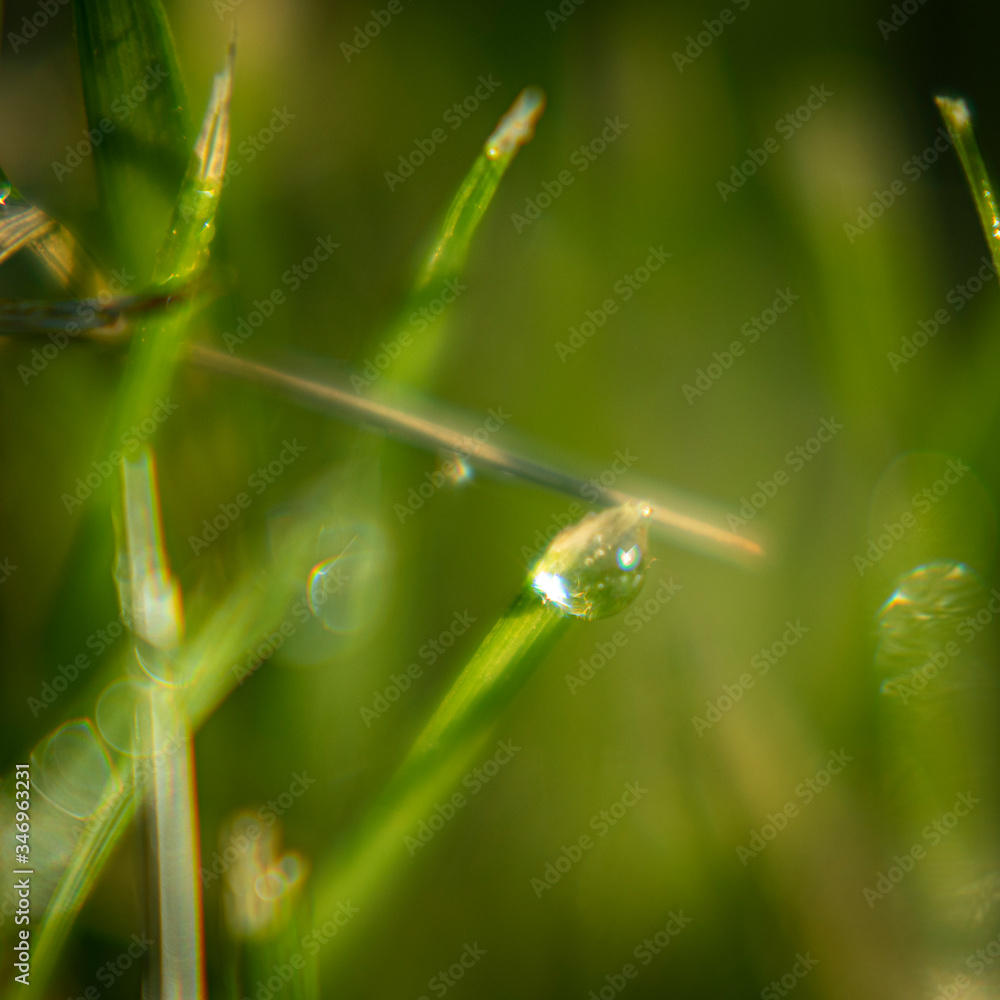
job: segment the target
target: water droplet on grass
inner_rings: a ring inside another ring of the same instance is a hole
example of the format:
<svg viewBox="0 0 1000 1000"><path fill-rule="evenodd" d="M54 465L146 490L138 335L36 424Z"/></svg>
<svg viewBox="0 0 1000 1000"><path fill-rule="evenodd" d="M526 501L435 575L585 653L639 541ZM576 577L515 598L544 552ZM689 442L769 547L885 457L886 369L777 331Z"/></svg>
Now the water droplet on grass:
<svg viewBox="0 0 1000 1000"><path fill-rule="evenodd" d="M104 740L113 748L126 755L140 757L149 756L151 749L151 719L149 695L149 685L130 680L121 680L113 683L106 688L98 700L96 711L97 726Z"/></svg>
<svg viewBox="0 0 1000 1000"><path fill-rule="evenodd" d="M876 658L877 666L884 679L881 689L883 694L894 695L900 692L900 685L907 685L907 690L923 690L929 680L944 672L953 676L958 668L947 670L953 658L946 650L967 647L958 630L968 616L977 614L984 606L987 596L979 577L964 564L951 561L939 561L916 567L902 577L892 595L879 611L877 621L879 644ZM938 666L935 659L945 666Z"/></svg>
<svg viewBox="0 0 1000 1000"><path fill-rule="evenodd" d="M629 503L588 517L558 533L532 571L532 587L547 602L553 603L570 615L590 620L610 616L624 609L639 592L645 577L648 538L647 523L651 509L643 504Z"/></svg>
<svg viewBox="0 0 1000 1000"><path fill-rule="evenodd" d="M325 529L320 538L319 550L337 553L316 564L307 578L307 597L310 610L329 632L347 633L359 630L373 618L380 605L380 590L384 569L384 546L379 532L372 525L362 524Z"/></svg>
<svg viewBox="0 0 1000 1000"><path fill-rule="evenodd" d="M32 785L42 795L64 812L76 818L86 819L97 809L105 793L109 791L113 773L111 765L88 720L66 723L40 745L32 754Z"/></svg>

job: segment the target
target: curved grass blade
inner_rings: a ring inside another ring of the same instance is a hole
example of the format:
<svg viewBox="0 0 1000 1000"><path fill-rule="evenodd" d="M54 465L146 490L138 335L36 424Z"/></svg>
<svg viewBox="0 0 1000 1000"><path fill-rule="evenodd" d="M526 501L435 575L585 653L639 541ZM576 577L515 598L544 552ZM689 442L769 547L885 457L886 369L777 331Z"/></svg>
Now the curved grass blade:
<svg viewBox="0 0 1000 1000"><path fill-rule="evenodd" d="M998 211L997 198L978 145L972 125L970 111L964 99L939 96L935 99L960 158L993 261L994 272L1000 271L1000 211Z"/></svg>

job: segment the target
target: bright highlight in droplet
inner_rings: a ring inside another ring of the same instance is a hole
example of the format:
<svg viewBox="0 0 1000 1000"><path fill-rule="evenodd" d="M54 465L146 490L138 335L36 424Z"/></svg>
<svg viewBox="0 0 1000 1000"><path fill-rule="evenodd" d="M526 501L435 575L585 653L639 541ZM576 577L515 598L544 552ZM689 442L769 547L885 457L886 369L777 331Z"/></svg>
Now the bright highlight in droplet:
<svg viewBox="0 0 1000 1000"><path fill-rule="evenodd" d="M591 514L560 532L553 540L534 568L531 585L544 601L557 605L571 615L590 620L613 615L628 605L640 590L645 577L648 505L630 502L597 514Z"/></svg>
<svg viewBox="0 0 1000 1000"><path fill-rule="evenodd" d="M624 570L630 570L635 568L639 563L641 559L641 551L637 545L633 545L628 549L619 549L617 555L617 561L620 568Z"/></svg>
<svg viewBox="0 0 1000 1000"><path fill-rule="evenodd" d="M534 577L532 583L534 590L546 600L567 608L571 605L569 595L565 582L557 575L546 572L538 572Z"/></svg>

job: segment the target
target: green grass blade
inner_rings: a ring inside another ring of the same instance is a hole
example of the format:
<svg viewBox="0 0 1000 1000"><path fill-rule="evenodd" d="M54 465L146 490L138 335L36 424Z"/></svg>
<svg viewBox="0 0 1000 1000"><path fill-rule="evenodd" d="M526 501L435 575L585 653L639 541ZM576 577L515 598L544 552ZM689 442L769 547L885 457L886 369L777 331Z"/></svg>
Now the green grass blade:
<svg viewBox="0 0 1000 1000"><path fill-rule="evenodd" d="M279 557L266 576L247 570L221 599L204 625L177 649L172 665L178 684L177 715L186 720L182 737L205 721L238 683L233 667L246 648L256 646L271 631L280 626L315 546L318 524L324 520L327 508L319 497L312 514L307 513L283 539ZM84 834L77 842L38 925L38 943L32 963L32 984L40 983L39 995L45 995L44 983L49 979L69 930L135 812L136 803L153 781L155 768L149 757L144 757L136 769L122 768L120 787L107 795L88 821ZM166 753L175 755L184 743L176 731ZM45 832L36 828L36 836Z"/></svg>
<svg viewBox="0 0 1000 1000"><path fill-rule="evenodd" d="M134 791L130 776L123 776L122 786L105 796L92 821L88 823L40 923L33 954L31 984L38 996L46 996L46 986L55 970L58 955L77 916L134 813ZM10 1000L24 995L15 984L4 994Z"/></svg>
<svg viewBox="0 0 1000 1000"><path fill-rule="evenodd" d="M434 306L447 288L447 283L460 274L464 266L472 239L503 177L520 147L531 139L536 122L544 109L545 99L541 90L532 87L523 90L487 140L447 211L443 223L419 272L412 292L402 312L398 326L407 329L405 318ZM396 380L418 384L425 380L443 342L444 326L440 318L432 320L395 363L393 376Z"/></svg>
<svg viewBox="0 0 1000 1000"><path fill-rule="evenodd" d="M148 275L156 243L187 166L192 131L187 102L171 32L160 0L74 0L74 13L86 115L91 134L102 138L93 144L93 159L119 265L138 272L144 280Z"/></svg>
<svg viewBox="0 0 1000 1000"><path fill-rule="evenodd" d="M318 874L315 889L315 923L334 918L340 905L351 905L366 913L384 886L413 854L412 845L407 846L407 838L415 838L419 822L426 818L436 802L445 800L470 766L497 718L568 626L569 620L526 587L494 626L443 703L428 732L418 740L401 768L372 807ZM475 711L467 715L453 716L452 702L463 701L463 690L476 692Z"/></svg>
<svg viewBox="0 0 1000 1000"><path fill-rule="evenodd" d="M365 911L379 894L378 890L422 844L416 838L418 827L438 802L446 799L480 754L503 713L568 626L572 617L590 619L618 612L634 598L643 583L646 542L644 515L632 504L590 516L560 532L538 562L508 611L499 619L449 691L382 795L317 879L316 922L333 919L339 906L349 903Z"/></svg>
<svg viewBox="0 0 1000 1000"><path fill-rule="evenodd" d="M231 43L224 70L216 75L200 135L197 139L166 237L160 249L153 274L153 287L172 289L195 280L207 266L210 246L215 230L215 219L221 195L229 144L229 110L232 88L234 47ZM129 428L149 416L157 401L168 389L188 325L192 304L186 302L167 314L150 318L137 332L130 351L112 434L112 448L126 440Z"/></svg>
<svg viewBox="0 0 1000 1000"><path fill-rule="evenodd" d="M1000 213L997 206L997 200L972 127L971 116L967 103L962 99L954 99L938 96L936 101L959 156L970 187L983 230L993 259L994 269L1000 272Z"/></svg>
<svg viewBox="0 0 1000 1000"><path fill-rule="evenodd" d="M491 134L451 203L433 248L422 268L416 284L417 290L457 274L464 265L472 237L493 197L502 178L520 147L532 138L535 125L544 108L545 98L539 88L529 87L522 92Z"/></svg>

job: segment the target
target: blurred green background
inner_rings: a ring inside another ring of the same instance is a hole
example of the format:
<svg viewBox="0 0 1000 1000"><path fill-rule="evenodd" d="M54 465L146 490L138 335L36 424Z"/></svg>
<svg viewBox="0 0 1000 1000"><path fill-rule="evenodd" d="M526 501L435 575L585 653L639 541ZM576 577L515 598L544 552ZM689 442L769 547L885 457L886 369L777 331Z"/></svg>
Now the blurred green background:
<svg viewBox="0 0 1000 1000"><path fill-rule="evenodd" d="M324 996L441 996L428 982L475 941L487 954L448 992L479 997L589 997L636 963L625 994L758 997L808 953L819 964L792 985L797 997L1000 995L991 967L976 975L966 958L998 939L993 625L916 699L880 693L882 682L920 663L987 601L995 573L1000 298L995 285L950 299L980 269L987 250L955 151L913 164L938 137L937 92L969 98L988 165L1000 166L1000 112L995 85L996 6L927 0L884 40L892 4L750 2L682 72L674 59L725 5L589 1L553 27L542 4L409 3L349 62L341 48L372 15L365 4L167 2L195 120L237 17L239 33L228 180L212 255L225 293L196 318L196 338L217 343L329 235L340 247L237 351L321 371L331 361L363 366L388 336L432 230L495 122L526 84L541 85L549 101L534 140L517 155L476 238L430 393L476 414L500 405L514 428L597 476L624 450L636 457L629 473L711 499L731 514L780 469L788 478L742 532L764 540L769 555L752 571L654 540L644 602L670 579L682 589L635 630L624 616L572 627L496 730L522 748L337 940L338 962L323 975ZM278 796L303 771L318 781L281 818L284 843L316 867L382 786L458 672L521 585L534 539L571 500L487 476L437 493L402 524L393 509L434 465L434 456L311 412L254 386L181 366L171 394L180 409L156 438L168 553L183 585L192 629L300 489L331 468L344 470L342 520L363 526L365 570L373 582L335 635L314 626L245 681L196 737L203 859L211 859L227 816ZM93 462L123 362L122 350L74 344L24 385L32 345L0 339L0 556L18 568L0 586L4 772L66 719L87 715L126 659L123 638L37 718L26 702L117 615L107 509L66 510L61 497ZM6 3L0 71L1 164L25 195L72 228L108 268L119 267L89 162L60 181L52 167L86 128L69 6L15 52L8 35L36 5ZM143 924L140 842L130 834L79 917L50 996L77 997ZM188 539L293 437L307 450L216 543L196 556ZM870 906L863 892L967 791L983 803L887 897ZM578 352L562 361L555 347L661 244L672 257ZM540 899L530 884L634 781L650 791ZM972 470L863 574L856 561L953 459ZM488 76L501 84L404 182L389 190L387 172ZM908 577L902 624L883 625L906 649L878 653L877 613L908 573L935 560L961 561L960 584ZM211 995L224 995L217 955L226 932L217 881L204 894ZM22 259L0 268L0 295L29 298L52 294ZM942 307L950 317L926 347L894 372L889 355ZM361 711L414 661L424 676L368 726ZM749 862L736 853L789 801L798 807L786 830ZM521 233L512 217L568 168L575 180ZM418 653L459 611L477 620L433 665ZM853 242L843 229L898 178L907 189ZM725 201L716 186L771 137L779 148ZM680 910L692 922L645 966L633 952ZM565 679L622 630L628 643L574 693ZM741 330L785 288L799 299L753 343ZM747 350L697 399L683 392L735 340ZM796 790L838 751L852 759L811 802ZM610 117L628 126L583 172L573 154L599 135ZM809 630L764 675L752 658L783 638L791 621ZM828 418L844 427L806 462L785 459ZM756 681L709 729L692 724L747 674ZM788 137L778 126L816 87L833 95ZM106 990L101 995L136 995L135 968ZM291 120L271 142L259 140L278 108Z"/></svg>

